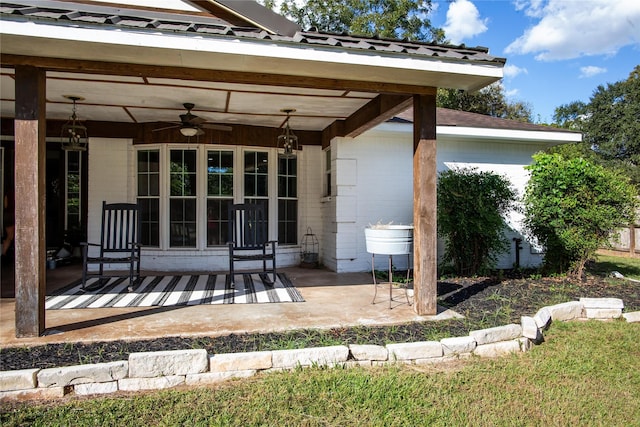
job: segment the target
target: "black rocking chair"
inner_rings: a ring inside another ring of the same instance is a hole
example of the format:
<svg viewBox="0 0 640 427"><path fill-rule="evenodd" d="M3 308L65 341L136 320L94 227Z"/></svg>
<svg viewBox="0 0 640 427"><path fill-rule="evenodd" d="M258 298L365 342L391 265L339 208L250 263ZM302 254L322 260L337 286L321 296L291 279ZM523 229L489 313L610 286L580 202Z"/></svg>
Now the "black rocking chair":
<svg viewBox="0 0 640 427"><path fill-rule="evenodd" d="M229 206L228 212L229 224L229 265L231 285L234 285L235 262L248 261L262 261L262 273L272 273L271 284L276 282L276 241L268 241L268 222L265 216L263 205L257 204L236 204ZM267 268L268 260L271 264L271 268Z"/></svg>
<svg viewBox="0 0 640 427"><path fill-rule="evenodd" d="M82 288L85 288L87 279L91 277L99 277L96 288L101 286L105 283L102 279L110 277L123 277L121 276L104 274L104 264L128 264L129 291L133 290L134 285L140 277L140 257L141 247L140 243L139 208L137 204L125 203L116 203L108 204L103 201L101 235L99 244L85 242L81 243L83 259L82 282ZM88 272L88 264L99 264L98 273ZM89 255L89 247L98 247L99 252L96 256Z"/></svg>

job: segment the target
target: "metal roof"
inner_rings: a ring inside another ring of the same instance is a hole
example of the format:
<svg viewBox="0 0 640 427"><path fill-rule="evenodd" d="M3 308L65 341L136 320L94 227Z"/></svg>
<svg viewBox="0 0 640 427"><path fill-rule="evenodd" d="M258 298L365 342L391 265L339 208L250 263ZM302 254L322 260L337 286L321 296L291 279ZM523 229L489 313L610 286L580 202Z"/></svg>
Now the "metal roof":
<svg viewBox="0 0 640 427"><path fill-rule="evenodd" d="M221 19L203 14L173 13L159 12L142 9L113 7L90 4L43 0L16 0L0 4L0 19L23 19L35 21L55 21L69 24L134 29L141 30L197 34L204 37L211 36L230 37L240 39L265 40L282 43L305 44L347 50L360 50L423 56L447 60L504 64L506 59L489 55L489 48L445 45L414 41L390 39L344 34L336 34L313 31L298 31L291 36L271 33L254 26L241 27L232 25Z"/></svg>

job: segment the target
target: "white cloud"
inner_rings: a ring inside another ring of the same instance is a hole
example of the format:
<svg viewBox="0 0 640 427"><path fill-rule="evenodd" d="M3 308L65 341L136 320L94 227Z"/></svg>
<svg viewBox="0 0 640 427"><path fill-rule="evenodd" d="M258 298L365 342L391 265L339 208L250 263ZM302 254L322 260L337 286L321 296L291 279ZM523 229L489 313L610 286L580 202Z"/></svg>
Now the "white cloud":
<svg viewBox="0 0 640 427"><path fill-rule="evenodd" d="M508 64L503 67L503 73L505 78L513 78L520 74L528 74L528 70L525 68L521 68L517 66L509 64Z"/></svg>
<svg viewBox="0 0 640 427"><path fill-rule="evenodd" d="M593 66L585 66L580 68L580 73L581 71L579 78L587 78L592 77L599 74L606 73L607 69L601 67Z"/></svg>
<svg viewBox="0 0 640 427"><path fill-rule="evenodd" d="M506 97L508 98L512 98L516 96L520 93L519 89L515 88L511 88L513 89L505 90L505 92L504 92Z"/></svg>
<svg viewBox="0 0 640 427"><path fill-rule="evenodd" d="M599 0L577 1L555 0L517 0L515 6L517 10L521 10L529 16L538 20L536 24L526 30L524 34L510 44L504 52L511 54L537 54L536 59L545 61L567 59L593 55L613 55L621 48L627 45L640 45L640 0Z"/></svg>
<svg viewBox="0 0 640 427"><path fill-rule="evenodd" d="M443 27L446 38L450 40L452 44L459 44L465 39L473 37L486 31L487 30L486 19L481 19L479 12L475 5L468 0L455 0L449 7L446 15L447 17L445 25Z"/></svg>

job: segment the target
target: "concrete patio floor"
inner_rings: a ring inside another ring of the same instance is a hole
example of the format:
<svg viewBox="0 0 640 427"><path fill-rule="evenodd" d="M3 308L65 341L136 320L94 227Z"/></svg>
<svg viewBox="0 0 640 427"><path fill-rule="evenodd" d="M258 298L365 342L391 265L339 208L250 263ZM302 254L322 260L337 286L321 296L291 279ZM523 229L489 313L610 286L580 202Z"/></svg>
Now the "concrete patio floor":
<svg viewBox="0 0 640 427"><path fill-rule="evenodd" d="M406 301L403 289L394 289L394 300L390 310L388 287L378 290L376 303L372 304L374 287L370 273L348 273L340 274L321 269L284 268L280 271L287 274L304 298L306 302L295 303L238 304L165 307L46 310L46 331L43 336L32 338L15 338L15 299L3 297L0 301L0 346L7 347L67 342L84 342L122 340L138 340L172 336L221 336L230 334L259 333L311 328L334 328L361 325L371 326L400 324L415 321L436 321L460 316L451 310L439 309L437 316L418 316ZM51 291L66 285L80 277L80 268L76 264L47 271L47 291ZM12 272L5 267L2 278L5 296L8 281L13 281ZM143 272L143 274L155 274L158 272Z"/></svg>

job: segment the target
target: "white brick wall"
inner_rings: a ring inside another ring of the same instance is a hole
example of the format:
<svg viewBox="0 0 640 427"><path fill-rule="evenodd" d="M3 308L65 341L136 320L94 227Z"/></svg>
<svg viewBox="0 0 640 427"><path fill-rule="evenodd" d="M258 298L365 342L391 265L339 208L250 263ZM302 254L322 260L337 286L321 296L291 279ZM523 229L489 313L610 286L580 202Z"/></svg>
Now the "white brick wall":
<svg viewBox="0 0 640 427"><path fill-rule="evenodd" d="M88 199L87 203L88 211L88 242L100 243L100 237L102 206L103 200L108 203L121 202L135 202L135 196L131 190L133 186L133 149L132 140L125 139L90 138L88 152Z"/></svg>
<svg viewBox="0 0 640 427"><path fill-rule="evenodd" d="M413 224L413 138L411 125L392 125L386 124L355 138L337 138L331 143L336 157L335 169L337 192L335 205L326 208L335 208L335 218L327 214L324 227L329 227L331 221L337 221L336 230L340 231L336 237L336 264L334 268L337 272L369 271L371 256L365 250L364 228L371 224L382 223ZM438 134L437 163L439 171L455 167L476 167L481 171L491 171L508 177L521 195L528 178L524 166L531 163L531 156L547 146L541 143L523 142L500 143L489 139L477 140L463 140ZM523 240L520 258L520 266L537 265L542 261L542 254L536 253L527 242ZM513 237L522 237L516 231L507 231L506 236L511 243L511 251L500 258L498 266L502 268L511 268L515 261ZM510 225L517 230L521 228L521 215L513 214L510 219ZM387 257L378 257L375 267L383 270L387 268ZM400 269L406 268L406 257L398 257L393 263ZM438 251L442 256L444 245L439 240Z"/></svg>
<svg viewBox="0 0 640 427"><path fill-rule="evenodd" d="M413 224L413 138L411 125L386 124L355 138L336 138L331 142L332 160L332 196L324 197L324 152L320 146L306 147L299 153L299 243L309 227L319 240L321 262L327 267L338 272L369 271L371 256L365 251L364 228L371 224L382 223ZM89 216L88 233L90 241L97 239L100 226L101 201L135 201L135 154L131 140L94 138L90 141L89 162ZM532 154L545 147L541 144L526 142L501 143L490 140L461 140L457 137L439 135L437 164L439 170L455 167L477 167L483 171L493 171L508 176L521 193L528 177L522 166L530 163ZM142 268L155 270L224 271L228 269L226 249L205 250L144 251ZM299 247L280 248L278 264L283 267L299 263ZM520 255L520 266L537 265L542 259L542 254L537 254L525 240ZM511 242L511 253L501 256L498 267L510 268L516 260ZM406 258L398 257L393 263L400 269L406 268ZM510 224L517 230L520 226L521 216L513 215ZM387 264L385 257L379 257L376 268L385 269ZM506 234L510 241L519 235L516 231ZM441 255L444 247L439 241L438 250Z"/></svg>

